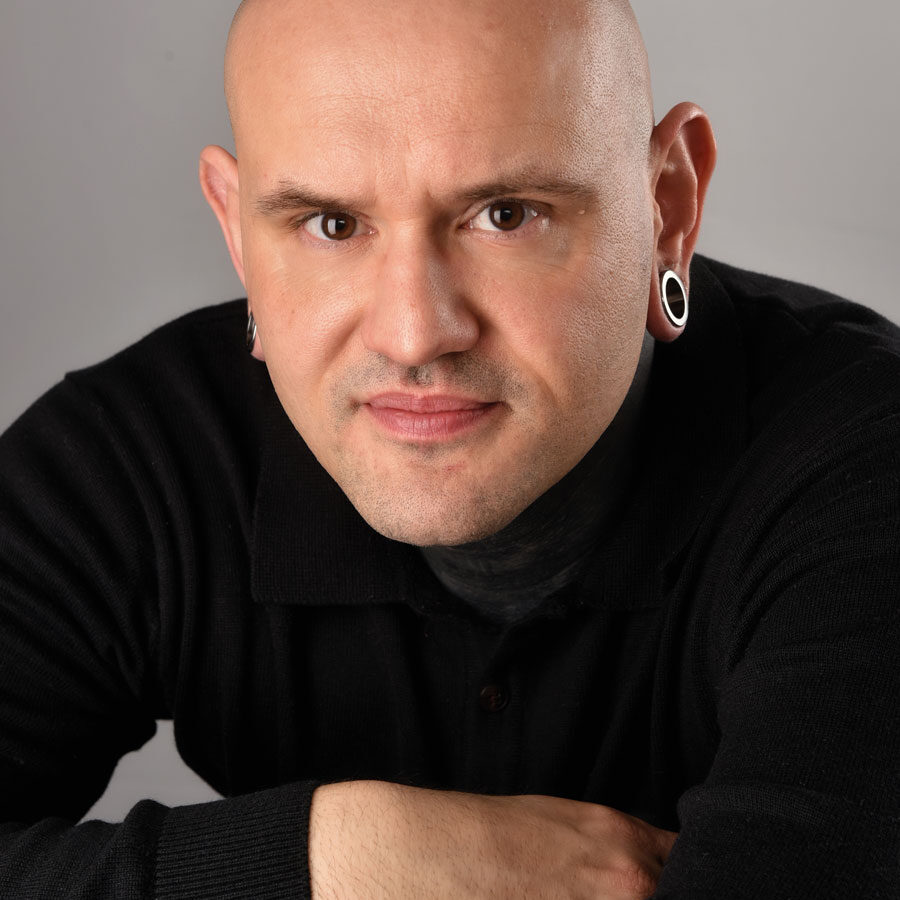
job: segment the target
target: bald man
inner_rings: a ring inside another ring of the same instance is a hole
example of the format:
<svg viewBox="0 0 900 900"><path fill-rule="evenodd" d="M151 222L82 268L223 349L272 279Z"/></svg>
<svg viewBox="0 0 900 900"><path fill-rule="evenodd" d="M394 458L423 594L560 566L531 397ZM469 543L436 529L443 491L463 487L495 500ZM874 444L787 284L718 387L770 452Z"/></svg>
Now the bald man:
<svg viewBox="0 0 900 900"><path fill-rule="evenodd" d="M225 82L237 153L207 146L200 160L200 180L248 298L192 313L97 367L67 376L0 440L0 790L0 897L559 898L691 900L896 897L900 868L898 689L900 334L876 314L831 295L694 256L702 210L717 151L709 121L696 105L680 104L654 126L645 49L627 2L460 0L438 4L255 0L241 4L228 43ZM179 810L141 802L121 824L76 823L101 793L118 758L144 743L160 718L173 718L180 753L225 799Z"/></svg>

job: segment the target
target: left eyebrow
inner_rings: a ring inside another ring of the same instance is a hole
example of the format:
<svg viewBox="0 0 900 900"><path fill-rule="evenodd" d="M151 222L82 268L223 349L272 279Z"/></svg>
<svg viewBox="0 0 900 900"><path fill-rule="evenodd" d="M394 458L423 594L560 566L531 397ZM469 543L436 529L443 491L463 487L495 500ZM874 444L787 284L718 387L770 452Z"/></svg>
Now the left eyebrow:
<svg viewBox="0 0 900 900"><path fill-rule="evenodd" d="M533 194L559 197L589 203L598 200L598 191L594 185L569 179L523 174L503 178L467 188L455 196L458 200L471 203L523 194Z"/></svg>
<svg viewBox="0 0 900 900"><path fill-rule="evenodd" d="M454 195L454 201L470 204L488 200L527 194L560 197L588 204L598 199L598 191L593 185L569 179L524 174L505 177L465 188ZM327 210L356 210L364 208L369 202L363 198L350 199L321 194L303 184L283 179L278 187L256 199L254 205L257 212L264 216L273 216L301 208Z"/></svg>

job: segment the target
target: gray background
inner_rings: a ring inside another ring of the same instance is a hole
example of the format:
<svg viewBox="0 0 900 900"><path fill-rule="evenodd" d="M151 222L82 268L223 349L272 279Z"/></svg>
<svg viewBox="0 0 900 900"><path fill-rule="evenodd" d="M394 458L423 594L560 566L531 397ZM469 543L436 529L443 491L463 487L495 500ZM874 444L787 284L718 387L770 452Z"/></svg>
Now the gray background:
<svg viewBox="0 0 900 900"><path fill-rule="evenodd" d="M76 4L44 0L0 0L0 272L3 276L0 339L0 429L68 370L99 360L184 310L242 295L218 231L196 184L196 159L205 142L231 146L220 82L222 49L236 0L80 0ZM893 263L900 240L898 168L894 159L900 131L896 91L900 80L895 45L900 32L900 3L874 1L855 7L830 0L681 0L637 0L635 4L652 60L658 118L682 98L704 105L719 136L720 160L708 203L700 250L729 262L818 284L867 304L900 322ZM195 802L214 795L179 763L171 748L171 729L164 724L151 745L123 760L109 790L92 814L115 819L145 795L169 803Z"/></svg>

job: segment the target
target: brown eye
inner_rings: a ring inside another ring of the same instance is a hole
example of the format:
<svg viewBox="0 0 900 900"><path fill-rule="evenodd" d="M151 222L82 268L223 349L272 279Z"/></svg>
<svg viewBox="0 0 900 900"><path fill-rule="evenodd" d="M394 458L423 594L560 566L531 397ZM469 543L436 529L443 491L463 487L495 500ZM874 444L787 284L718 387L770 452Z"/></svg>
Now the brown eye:
<svg viewBox="0 0 900 900"><path fill-rule="evenodd" d="M511 200L502 200L493 203L485 207L467 223L466 227L484 232L495 233L501 232L510 234L523 229L532 220L540 215L533 205L525 201Z"/></svg>
<svg viewBox="0 0 900 900"><path fill-rule="evenodd" d="M353 235L356 231L357 221L354 217L341 213L326 213L321 218L321 229L323 234L330 239L338 241L345 240Z"/></svg>
<svg viewBox="0 0 900 900"><path fill-rule="evenodd" d="M488 212L491 224L502 231L511 231L520 227L526 218L526 209L523 204L515 202L503 202L490 205Z"/></svg>
<svg viewBox="0 0 900 900"><path fill-rule="evenodd" d="M317 240L338 241L344 241L353 236L357 233L359 222L356 218L348 214L339 212L330 212L313 215L303 220L301 227Z"/></svg>

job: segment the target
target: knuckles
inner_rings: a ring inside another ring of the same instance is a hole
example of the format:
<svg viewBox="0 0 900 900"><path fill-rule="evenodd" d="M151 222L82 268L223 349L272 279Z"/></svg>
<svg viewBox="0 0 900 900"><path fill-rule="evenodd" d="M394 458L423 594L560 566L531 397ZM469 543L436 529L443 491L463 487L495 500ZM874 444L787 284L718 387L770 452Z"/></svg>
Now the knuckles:
<svg viewBox="0 0 900 900"><path fill-rule="evenodd" d="M610 886L615 892L612 896L622 900L646 900L655 892L658 881L658 874L651 872L647 867L632 859L622 861L607 872L607 876Z"/></svg>

